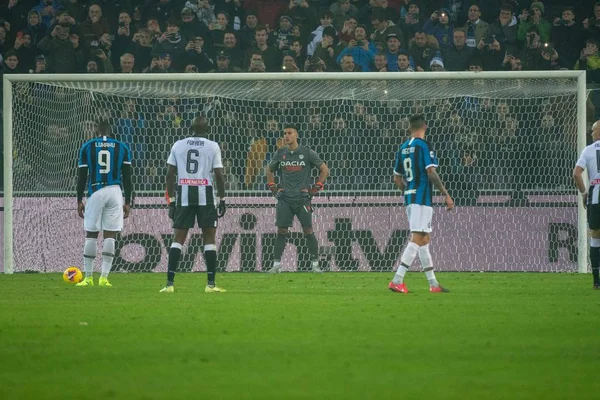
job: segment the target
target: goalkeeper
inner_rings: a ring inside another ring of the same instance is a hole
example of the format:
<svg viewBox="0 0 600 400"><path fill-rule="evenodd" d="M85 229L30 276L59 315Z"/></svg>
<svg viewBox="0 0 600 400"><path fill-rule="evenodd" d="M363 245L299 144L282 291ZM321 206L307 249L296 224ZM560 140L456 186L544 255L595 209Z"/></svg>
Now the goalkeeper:
<svg viewBox="0 0 600 400"><path fill-rule="evenodd" d="M303 230L311 257L313 272L322 272L319 265L318 243L312 228L312 211L311 200L313 196L321 190L329 173L329 169L316 152L305 146L300 146L298 142L298 132L295 126L289 125L284 128L284 146L275 153L266 171L268 187L277 200L276 215L277 236L274 253L274 264L268 272L276 273L281 271L281 258L285 248L289 229L293 224L294 216L297 216ZM316 183L312 184L312 168L319 168L319 177ZM280 185L275 184L275 174L279 171Z"/></svg>

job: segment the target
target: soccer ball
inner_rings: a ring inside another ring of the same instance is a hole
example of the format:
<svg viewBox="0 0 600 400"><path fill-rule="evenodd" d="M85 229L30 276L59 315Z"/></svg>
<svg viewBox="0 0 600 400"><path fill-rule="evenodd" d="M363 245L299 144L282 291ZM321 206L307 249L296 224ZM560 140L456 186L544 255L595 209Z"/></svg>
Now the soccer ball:
<svg viewBox="0 0 600 400"><path fill-rule="evenodd" d="M83 279L83 275L80 269L74 266L70 266L64 271L63 275L63 279L65 282L75 284L81 282Z"/></svg>

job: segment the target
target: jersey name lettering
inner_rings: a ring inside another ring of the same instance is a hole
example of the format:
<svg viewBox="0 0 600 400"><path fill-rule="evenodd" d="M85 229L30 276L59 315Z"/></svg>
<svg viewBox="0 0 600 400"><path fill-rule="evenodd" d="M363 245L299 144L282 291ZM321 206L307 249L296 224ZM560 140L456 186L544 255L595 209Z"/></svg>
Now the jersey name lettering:
<svg viewBox="0 0 600 400"><path fill-rule="evenodd" d="M204 140L187 140L187 144L193 146L204 146Z"/></svg>
<svg viewBox="0 0 600 400"><path fill-rule="evenodd" d="M115 143L113 142L95 142L95 146L96 148L115 147Z"/></svg>
<svg viewBox="0 0 600 400"><path fill-rule="evenodd" d="M209 183L207 179L196 179L186 178L182 178L180 179L179 180L179 185L196 186L207 186Z"/></svg>

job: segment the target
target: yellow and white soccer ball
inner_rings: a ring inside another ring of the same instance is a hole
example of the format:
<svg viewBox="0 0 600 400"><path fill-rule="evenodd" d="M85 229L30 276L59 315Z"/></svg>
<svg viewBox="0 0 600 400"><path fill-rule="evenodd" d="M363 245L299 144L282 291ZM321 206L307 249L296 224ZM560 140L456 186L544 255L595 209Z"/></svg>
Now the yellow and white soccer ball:
<svg viewBox="0 0 600 400"><path fill-rule="evenodd" d="M65 282L75 284L81 282L83 279L83 275L80 269L74 266L70 266L64 271L63 275L63 279Z"/></svg>

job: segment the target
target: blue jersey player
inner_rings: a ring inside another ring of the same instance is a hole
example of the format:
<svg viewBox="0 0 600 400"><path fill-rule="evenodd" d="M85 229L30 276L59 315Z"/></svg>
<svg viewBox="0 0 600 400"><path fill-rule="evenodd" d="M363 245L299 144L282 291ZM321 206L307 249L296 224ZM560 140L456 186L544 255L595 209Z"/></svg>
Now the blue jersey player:
<svg viewBox="0 0 600 400"><path fill-rule="evenodd" d="M108 281L107 277L111 269L115 251L115 236L123 227L123 219L128 217L130 212L132 191L132 183L131 152L127 145L114 138L111 132L111 125L107 122L100 122L97 127L98 137L87 141L81 148L79 153L77 190L78 212L79 216L84 219L84 227L86 234L83 255L85 279L76 286L93 286L93 265L97 250L97 239L99 231L103 230L103 239L101 273L98 286L112 286ZM83 204L83 198L86 185L88 193L87 203ZM122 184L125 197L123 203Z"/></svg>
<svg viewBox="0 0 600 400"><path fill-rule="evenodd" d="M411 239L404 251L401 258L401 262L393 279L389 284L388 288L394 292L408 293L408 289L403 281L404 276L418 254L422 266L430 285L430 292L448 292L449 290L440 286L435 276L429 246L433 208L432 207L432 185L445 196L445 202L448 212L454 208L454 203L436 171L438 161L433 151L425 138L425 132L427 128L423 115L414 115L410 120L410 126L411 138L401 145L397 154L394 169L394 183L404 193L404 197L411 235Z"/></svg>

